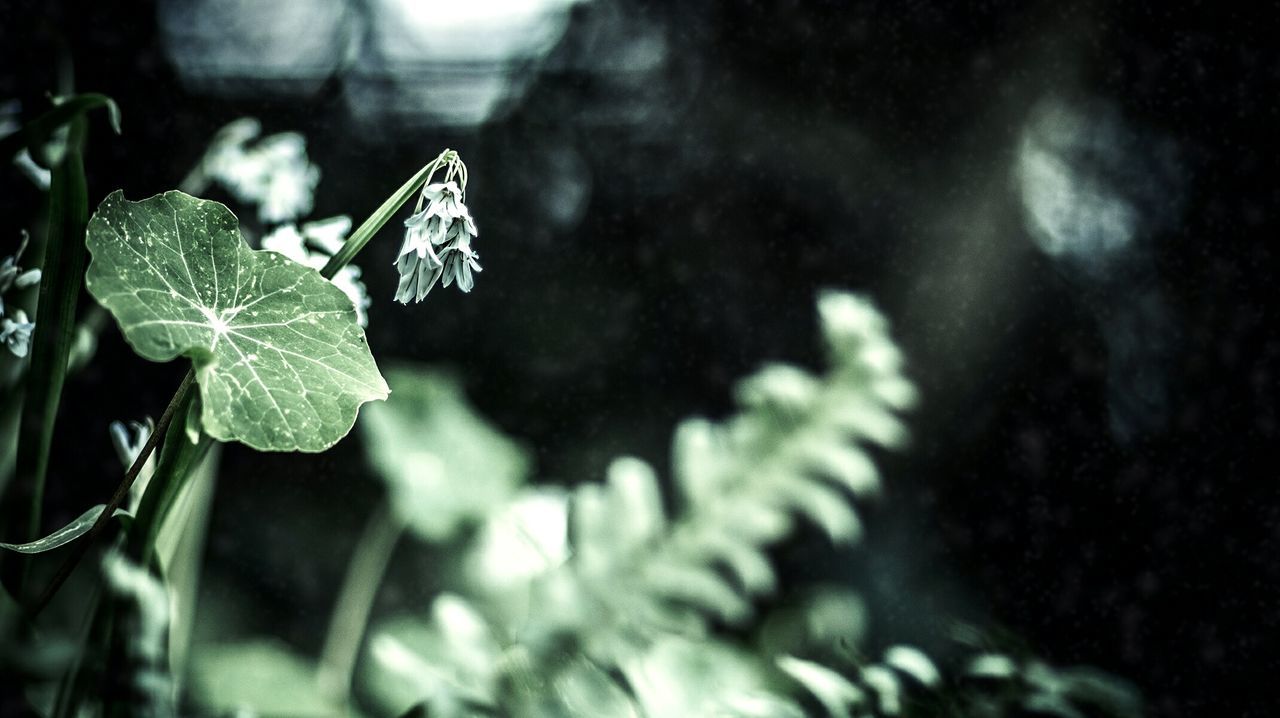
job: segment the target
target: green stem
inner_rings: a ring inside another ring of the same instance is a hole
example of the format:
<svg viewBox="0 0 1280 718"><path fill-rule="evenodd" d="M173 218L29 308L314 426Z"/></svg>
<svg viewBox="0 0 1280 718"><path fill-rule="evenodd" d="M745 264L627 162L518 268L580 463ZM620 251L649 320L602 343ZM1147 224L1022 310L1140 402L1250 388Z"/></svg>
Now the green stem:
<svg viewBox="0 0 1280 718"><path fill-rule="evenodd" d="M158 443L162 435L166 434L178 408L185 404L187 394L194 381L194 370L189 370L134 462L130 467L101 515L92 528L84 537L72 544L72 553L65 559L44 591L31 608L31 616L38 615L47 605L81 560L97 536L101 534L115 510L122 504L139 472ZM179 441L186 441L186 437L179 437Z"/></svg>
<svg viewBox="0 0 1280 718"><path fill-rule="evenodd" d="M354 550L334 608L316 676L317 687L333 706L344 707L348 704L354 669L376 596L396 544L403 531L403 523L394 513L388 501L384 501L370 516Z"/></svg>
<svg viewBox="0 0 1280 718"><path fill-rule="evenodd" d="M94 671L86 663L94 658L93 653L95 647L101 645L109 631L107 604L109 598L105 596L101 586L96 586L89 600L85 622L75 655L67 666L58 686L50 718L70 718L79 715L83 697L88 690L89 676Z"/></svg>
<svg viewBox="0 0 1280 718"><path fill-rule="evenodd" d="M65 154L51 175L49 223L24 402L20 420L14 479L5 501L2 523L11 536L20 543L39 537L44 486L56 417L74 337L76 304L82 287L86 254L85 229L88 219L87 191L83 163L83 146L87 121L76 116L72 121ZM15 579L14 596L20 594L26 571L25 564Z"/></svg>
<svg viewBox="0 0 1280 718"><path fill-rule="evenodd" d="M405 204L427 183L435 172L457 158L457 153L451 150L445 150L434 160L424 167L404 184L392 195L354 232L350 236L339 250L319 272L326 278L332 279L338 271L348 264L355 256L396 213Z"/></svg>
<svg viewBox="0 0 1280 718"><path fill-rule="evenodd" d="M188 392L186 398L175 414L178 419L170 423L151 482L144 493L128 533L128 552L141 566L149 565L155 551L155 540L171 507L185 486L187 478L191 476L214 442L212 438L202 432L197 443L192 443L186 434L185 419L196 397L197 392Z"/></svg>
<svg viewBox="0 0 1280 718"><path fill-rule="evenodd" d="M154 541L154 553L165 567L165 579L169 588L173 608L169 629L169 665L176 692L181 695L183 683L188 674L187 666L197 609L201 560L206 540L215 487L220 445L210 440L209 450L194 461L188 477L170 509L165 512Z"/></svg>

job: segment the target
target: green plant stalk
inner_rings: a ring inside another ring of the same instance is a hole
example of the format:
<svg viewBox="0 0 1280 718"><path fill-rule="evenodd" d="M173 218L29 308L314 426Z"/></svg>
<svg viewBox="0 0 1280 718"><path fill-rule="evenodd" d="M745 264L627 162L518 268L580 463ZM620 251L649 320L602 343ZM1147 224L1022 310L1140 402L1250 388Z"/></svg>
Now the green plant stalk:
<svg viewBox="0 0 1280 718"><path fill-rule="evenodd" d="M316 674L317 689L335 708L344 709L349 702L353 673L375 599L396 544L404 531L404 523L395 514L388 500L384 500L370 516L352 554L344 580L335 603Z"/></svg>
<svg viewBox="0 0 1280 718"><path fill-rule="evenodd" d="M127 553L141 565L148 566L154 555L155 542L165 519L188 479L215 441L206 434L201 433L198 441L194 443L186 436L185 418L198 393L190 390L175 413L179 420L171 421L165 435L158 462L128 532Z"/></svg>
<svg viewBox="0 0 1280 718"><path fill-rule="evenodd" d="M457 153L451 150L445 150L434 160L425 166L394 193L363 223L349 237L337 253L333 255L320 272L326 279L332 279L376 234L430 179L433 174L456 157Z"/></svg>
<svg viewBox="0 0 1280 718"><path fill-rule="evenodd" d="M101 586L97 586L89 600L88 611L75 656L65 670L58 686L52 711L49 718L72 718L77 715L84 696L88 689L89 675L92 671L86 664L92 657L90 653L92 647L101 644L109 634L109 624L110 616L106 608L107 599Z"/></svg>
<svg viewBox="0 0 1280 718"><path fill-rule="evenodd" d="M185 485L168 511L155 538L153 551L165 569L165 579L169 589L173 608L169 628L169 668L176 692L181 695L184 680L188 674L187 665L195 623L199 589L201 559L206 541L216 482L220 445L212 441L208 452L193 464L190 477L183 481Z"/></svg>
<svg viewBox="0 0 1280 718"><path fill-rule="evenodd" d="M87 121L77 116L72 120L66 153L51 175L49 228L23 407L21 412L14 478L6 497L3 524L9 534L21 543L39 537L44 486L55 423L74 335L76 306L83 282L86 253L85 230L88 219L87 191L83 163L83 147ZM14 595L18 596L25 581L26 566L26 561L15 578Z"/></svg>
<svg viewBox="0 0 1280 718"><path fill-rule="evenodd" d="M340 249L321 270L322 276L330 279L351 260L415 193L429 180L433 173L456 158L456 152L446 150L419 171L390 197L351 235ZM194 369L188 372L152 433L118 487L102 516L109 517L125 498L142 466L158 444L160 435L167 432L176 410L186 405L186 395L194 379ZM36 615L47 605L87 551L89 547L105 526L107 521L101 517L87 535L73 545L74 549L31 609L32 615ZM155 519L148 519L150 538L138 538L147 544L154 543L154 533L163 522L172 500L181 490L181 476L177 482L152 480L143 497L143 504L153 492L162 495L150 500L157 503ZM148 555L151 549L141 543L135 548ZM167 500L163 498L163 494L170 494Z"/></svg>

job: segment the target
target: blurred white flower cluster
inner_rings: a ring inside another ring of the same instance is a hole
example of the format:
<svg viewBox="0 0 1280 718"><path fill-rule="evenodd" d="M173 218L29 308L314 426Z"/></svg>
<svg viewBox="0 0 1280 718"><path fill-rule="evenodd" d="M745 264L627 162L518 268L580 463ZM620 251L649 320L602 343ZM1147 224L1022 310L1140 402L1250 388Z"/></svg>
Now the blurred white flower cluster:
<svg viewBox="0 0 1280 718"><path fill-rule="evenodd" d="M308 161L305 138L300 133L290 132L269 135L250 145L261 133L261 124L254 118L242 118L229 124L219 132L202 160L199 170L205 177L223 186L241 202L257 205L259 220L269 223L294 221L312 211L314 192L320 178L320 169Z"/></svg>
<svg viewBox="0 0 1280 718"><path fill-rule="evenodd" d="M28 242L28 236L23 231L23 239L17 251L0 262L0 343L17 357L25 357L29 352L31 336L35 325L21 308L13 308L7 311L3 296L12 288L21 289L36 285L42 276L39 268L23 270L19 262Z"/></svg>
<svg viewBox="0 0 1280 718"><path fill-rule="evenodd" d="M478 234L475 223L464 202L467 170L455 153L447 151L440 156L447 170L445 182L424 185L414 214L405 222L406 233L396 264L400 277L395 299L402 303L422 301L441 278L445 287L455 282L463 292L469 292L474 284L472 273L481 271L477 254L471 249L471 242Z"/></svg>
<svg viewBox="0 0 1280 718"><path fill-rule="evenodd" d="M262 239L261 249L277 252L296 262L319 270L328 262L329 258L341 248L352 225L352 220L344 214L330 218L307 223L299 227L293 224L283 224ZM367 326L367 310L371 303L361 278L361 269L348 263L330 280L349 297L354 306L360 326Z"/></svg>
<svg viewBox="0 0 1280 718"><path fill-rule="evenodd" d="M352 220L345 215L299 224L299 220L313 210L313 195L320 178L320 169L308 161L305 137L295 132L273 134L253 142L261 133L261 124L255 118L241 118L228 124L217 133L199 164L182 184L184 192L200 195L211 181L225 187L238 201L257 206L259 219L264 223L278 225L261 239L260 248L278 253L298 263L319 270L339 251L352 227ZM367 326L367 310L371 303L358 266L347 264L330 280L351 299L361 327Z"/></svg>

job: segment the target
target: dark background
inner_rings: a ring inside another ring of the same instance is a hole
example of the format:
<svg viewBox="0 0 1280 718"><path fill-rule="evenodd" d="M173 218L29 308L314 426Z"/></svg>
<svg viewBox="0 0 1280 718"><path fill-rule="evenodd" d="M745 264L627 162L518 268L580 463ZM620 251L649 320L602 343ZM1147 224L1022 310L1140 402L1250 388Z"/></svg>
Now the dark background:
<svg viewBox="0 0 1280 718"><path fill-rule="evenodd" d="M375 356L452 364L483 413L536 449L540 476L567 482L597 479L610 457L627 452L664 465L671 428L682 416L728 412L732 383L769 358L820 364L812 299L825 286L867 291L889 315L924 395L909 452L883 457L889 494L870 516L869 542L849 556L808 538L780 552L795 579L851 578L865 587L878 629L913 637L949 614L1004 626L1055 664L1091 663L1136 681L1156 716L1274 716L1280 606L1280 492L1268 448L1278 440L1274 400L1280 345L1271 329L1277 187L1273 165L1277 111L1276 7L1247 13L1226 3L1129 4L991 2L949 5L914 2L601 3L577 8L565 36L522 100L479 128L452 129L356 124L343 105L341 72L303 99L256 92L220 98L184 85L164 52L149 2L0 3L0 99L18 97L33 115L56 82L56 36L71 50L78 89L111 94L124 110L124 135L115 137L96 121L88 156L91 205L117 187L134 199L174 187L226 121L253 114L271 131L300 130L323 173L313 216L364 215L445 145L460 150L473 177L469 194L485 268L472 295L437 290L421 305L392 305L396 232L388 231L359 258L374 302L368 332ZM208 552L211 572L257 601L262 622L312 650L352 537L377 497L354 438L322 456L261 456L233 447L226 452ZM1176 148L1177 220L1144 236L1142 261L1118 267L1099 283L1041 253L1028 237L1011 170L1030 109L1047 95L1101 99L1130 124ZM68 385L51 472L49 525L108 495L118 472L105 427L108 420L158 414L181 373L178 367L145 365L109 330L93 366ZM1136 285L1162 298L1155 371L1165 392L1155 419L1124 436L1114 429L1116 335L1142 345L1151 332L1112 321ZM600 26L658 33L667 49L656 69L588 71ZM38 216L40 195L9 168L0 195L0 256ZM580 217L558 216L549 197L586 181L589 196Z"/></svg>

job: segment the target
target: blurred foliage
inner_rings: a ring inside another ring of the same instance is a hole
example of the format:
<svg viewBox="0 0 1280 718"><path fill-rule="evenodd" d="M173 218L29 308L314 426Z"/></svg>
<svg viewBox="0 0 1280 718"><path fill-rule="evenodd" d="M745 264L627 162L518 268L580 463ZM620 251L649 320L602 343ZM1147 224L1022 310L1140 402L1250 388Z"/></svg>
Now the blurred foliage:
<svg viewBox="0 0 1280 718"><path fill-rule="evenodd" d="M270 716L333 716L334 708L317 694L314 679L314 663L277 641L264 639L238 643L203 646L193 661L192 698L207 708L218 712Z"/></svg>
<svg viewBox="0 0 1280 718"><path fill-rule="evenodd" d="M385 402L370 403L364 410L359 424L371 465L386 482L395 514L414 533L427 540L444 540L468 522L475 522L507 502L516 487L526 479L531 464L527 453L469 407L455 377L419 366L398 365L384 372L392 393Z"/></svg>
<svg viewBox="0 0 1280 718"><path fill-rule="evenodd" d="M609 463L604 480L558 486L530 484L531 456L469 405L456 378L408 363L389 371L390 400L367 406L361 428L370 465L385 483L387 498L354 546L321 655L257 628L188 645L199 540L182 547L180 523L194 522L200 535L213 481L211 463L183 497L154 572L149 551L137 562L113 550L102 561L104 596L91 599L86 649L79 657L5 651L5 667L33 677L32 700L52 716L77 715L100 705L103 715L170 715L184 699L199 713L275 716L388 715L557 717L723 716L734 717L1032 716L1133 718L1142 706L1131 687L1095 670L1054 668L1036 658L979 646L978 655L948 671L911 644L869 645L869 609L848 586L785 587L801 598L761 615L762 602L784 588L770 551L807 526L837 545L856 545L865 531L856 503L879 495L882 481L871 452L904 448L909 434L901 417L918 399L883 315L863 297L830 290L816 302L828 365L820 374L789 364L768 364L735 386L736 412L723 420L687 419L674 430L669 479L639 458L623 456ZM91 224L89 289L113 313L135 351L157 361L189 354L200 372L202 418L187 406L168 431L164 451L180 446L194 459L202 432L262 449L321 450L346 434L359 403L386 395L347 297L278 252L247 250L233 215L220 205L175 192L133 204L110 195ZM374 611L398 538L406 531L420 540L412 549L436 558L417 610ZM329 262L365 241L415 189L416 175ZM293 171L282 186L237 197L258 204L295 183L309 199L315 173ZM54 549L81 534L97 514L93 510L30 551ZM0 606L6 638L28 639L32 628L7 601ZM156 264L186 270L188 294L170 284ZM238 325L235 316L251 307L279 313ZM101 254L115 234L133 254ZM235 328L256 347L242 348L223 335ZM156 473L189 474L166 464L163 452ZM221 283L218 258L237 272ZM223 302L226 286L248 302ZM183 250L184 233L198 245L194 255ZM283 235L274 234L263 244L280 249ZM248 374L221 384L218 372ZM301 315L293 294L311 298ZM295 141L289 167L305 155ZM242 330L269 330L260 341ZM138 443L117 429L117 443ZM57 693L44 689L60 673ZM145 290L165 301L142 301ZM253 177L272 174L267 162Z"/></svg>
<svg viewBox="0 0 1280 718"><path fill-rule="evenodd" d="M429 370L400 367L389 373L393 400L369 408L362 426L372 462L389 484L395 509L422 538L454 541L459 527L472 522L458 587L436 596L428 613L392 616L376 622L367 643L358 685L376 713L440 716L749 716L1036 715L1082 716L1087 707L1115 717L1140 715L1140 705L1126 686L1099 674L1052 670L1041 662L1010 663L1007 674L974 679L963 670L947 678L929 657L911 646L891 645L876 662L861 654L868 616L859 596L842 587L813 587L806 598L757 620L756 601L780 588L767 548L791 536L800 518L840 543L857 542L863 528L850 500L876 495L881 479L865 448L904 446L907 434L898 414L914 405L915 393L883 317L863 298L834 292L821 295L818 309L831 368L820 376L789 365L769 365L738 386L739 413L719 423L693 418L677 427L673 452L677 510L671 512L656 470L636 458L617 458L602 483L586 482L570 490L547 486L518 488L528 470L527 458L467 406L454 380ZM725 626L756 640L732 639Z"/></svg>

